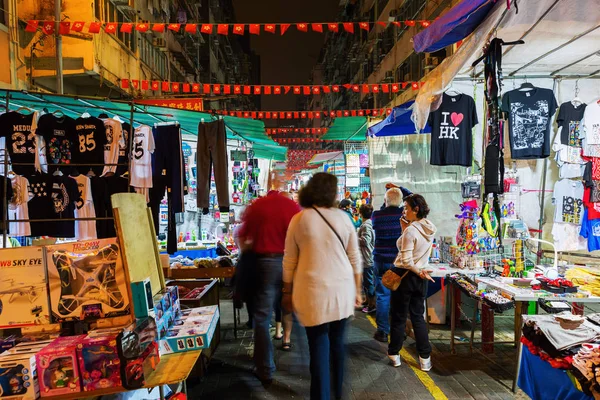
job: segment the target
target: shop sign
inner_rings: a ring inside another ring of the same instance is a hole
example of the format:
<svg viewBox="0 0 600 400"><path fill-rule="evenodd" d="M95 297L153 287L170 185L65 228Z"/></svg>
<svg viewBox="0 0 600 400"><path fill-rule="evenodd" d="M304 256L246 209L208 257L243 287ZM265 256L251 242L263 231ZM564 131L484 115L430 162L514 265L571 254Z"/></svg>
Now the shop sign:
<svg viewBox="0 0 600 400"><path fill-rule="evenodd" d="M358 174L347 174L346 177L346 187L356 187L360 186L360 175Z"/></svg>
<svg viewBox="0 0 600 400"><path fill-rule="evenodd" d="M175 99L144 99L134 101L138 104L172 108L181 110L194 111L202 111L204 110L202 98L179 98Z"/></svg>

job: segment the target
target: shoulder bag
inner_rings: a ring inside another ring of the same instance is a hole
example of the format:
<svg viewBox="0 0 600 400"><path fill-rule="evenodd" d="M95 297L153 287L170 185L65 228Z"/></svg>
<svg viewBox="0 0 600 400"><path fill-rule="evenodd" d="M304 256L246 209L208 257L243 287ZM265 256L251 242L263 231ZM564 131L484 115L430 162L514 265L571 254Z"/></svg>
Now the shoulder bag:
<svg viewBox="0 0 600 400"><path fill-rule="evenodd" d="M410 271L408 270L401 276L396 272L394 271L395 267L392 267L382 275L382 284L387 288L392 291L396 291L400 285L402 280Z"/></svg>
<svg viewBox="0 0 600 400"><path fill-rule="evenodd" d="M329 222L315 206L311 207L315 210L324 221L334 233L340 242L340 243L345 252L346 250L343 240L337 232Z"/></svg>

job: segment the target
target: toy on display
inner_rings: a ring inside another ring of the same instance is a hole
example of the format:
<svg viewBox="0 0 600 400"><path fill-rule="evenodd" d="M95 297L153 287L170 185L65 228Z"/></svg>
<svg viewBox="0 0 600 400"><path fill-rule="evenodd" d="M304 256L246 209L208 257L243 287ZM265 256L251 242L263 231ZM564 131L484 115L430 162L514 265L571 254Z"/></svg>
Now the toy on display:
<svg viewBox="0 0 600 400"><path fill-rule="evenodd" d="M209 306L182 310L182 317L174 322L174 326L167 331L166 336L160 342L160 348L161 354L177 353L182 352L207 348L209 347L219 321L219 311L217 306Z"/></svg>
<svg viewBox="0 0 600 400"><path fill-rule="evenodd" d="M85 335L77 335L79 336L60 337L39 351L36 355L37 372L41 397L57 396L81 391L81 384L78 364L77 349L79 345L85 337Z"/></svg>
<svg viewBox="0 0 600 400"><path fill-rule="evenodd" d="M142 319L138 319L123 331L117 340L118 347L121 360L121 377L123 382L123 386L129 389L136 389L144 386L145 380L156 367L160 359L157 338L156 324L152 317Z"/></svg>
<svg viewBox="0 0 600 400"><path fill-rule="evenodd" d="M50 323L50 314L48 304L48 294L46 282L46 276L43 261L43 247L19 247L17 248L3 249L0 258L0 267L2 272L0 278L0 329L14 328L32 325L41 325Z"/></svg>
<svg viewBox="0 0 600 400"><path fill-rule="evenodd" d="M30 352L23 354L9 354L0 356L0 399L5 400L36 400L39 396L39 385L36 370L36 365L35 352Z"/></svg>
<svg viewBox="0 0 600 400"><path fill-rule="evenodd" d="M130 305L125 273L118 245L115 238L54 245L46 247L52 314L55 321L95 319L129 314Z"/></svg>
<svg viewBox="0 0 600 400"><path fill-rule="evenodd" d="M111 331L91 331L81 342L78 346L78 357L83 389L85 391L92 391L102 389L113 388L122 386L120 373L121 369L117 346L117 338L122 330L113 330Z"/></svg>

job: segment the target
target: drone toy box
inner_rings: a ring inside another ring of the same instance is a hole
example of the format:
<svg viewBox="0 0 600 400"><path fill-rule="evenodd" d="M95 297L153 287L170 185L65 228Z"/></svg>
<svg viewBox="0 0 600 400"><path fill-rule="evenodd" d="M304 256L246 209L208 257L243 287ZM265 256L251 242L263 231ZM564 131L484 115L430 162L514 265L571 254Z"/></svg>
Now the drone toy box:
<svg viewBox="0 0 600 400"><path fill-rule="evenodd" d="M0 399L5 400L36 400L39 396L39 386L36 372L36 362L35 353L30 352L23 354L12 354L0 356Z"/></svg>
<svg viewBox="0 0 600 400"><path fill-rule="evenodd" d="M115 238L84 241L51 246L46 247L46 255L50 288L51 307L53 319L57 322L69 320L92 320L102 318L110 318L129 314L130 302L128 287L119 247Z"/></svg>
<svg viewBox="0 0 600 400"><path fill-rule="evenodd" d="M81 384L77 358L77 347L84 339L86 335L77 335L79 336L62 337L58 338L37 353L36 356L37 374L40 388L40 397L48 397L81 392Z"/></svg>
<svg viewBox="0 0 600 400"><path fill-rule="evenodd" d="M43 260L43 247L20 247L0 250L0 329L4 329L46 324L50 324L50 315L48 303L48 295L46 281L46 275Z"/></svg>
<svg viewBox="0 0 600 400"><path fill-rule="evenodd" d="M118 355L117 344L117 338L120 333L112 331L105 334L97 333L89 334L78 346L77 352L78 352L79 365L82 381L83 391L89 391L120 387L122 387L120 371L120 359Z"/></svg>

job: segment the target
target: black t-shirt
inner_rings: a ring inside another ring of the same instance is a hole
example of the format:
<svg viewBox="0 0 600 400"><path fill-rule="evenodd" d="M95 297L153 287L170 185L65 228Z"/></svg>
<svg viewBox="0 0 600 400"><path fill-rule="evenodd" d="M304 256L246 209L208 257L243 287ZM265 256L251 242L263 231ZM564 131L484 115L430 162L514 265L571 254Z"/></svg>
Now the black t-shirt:
<svg viewBox="0 0 600 400"><path fill-rule="evenodd" d="M73 179L66 175L61 176L52 176L52 186L51 193L53 204L54 215L50 218L70 219L74 218L75 203L79 198L79 192L77 182ZM62 221L47 224L49 233L45 235L64 238L71 238L75 236L74 221Z"/></svg>
<svg viewBox="0 0 600 400"><path fill-rule="evenodd" d="M78 140L75 128L75 120L67 116L57 117L52 114L45 114L39 119L38 123L37 134L42 136L45 140L46 156L49 167L53 164L70 164L72 159L72 155L75 145Z"/></svg>
<svg viewBox="0 0 600 400"><path fill-rule="evenodd" d="M117 166L117 170L116 175L122 175L129 170L128 166L129 160L128 155L129 157L130 141L129 143L130 138L131 126L127 123L122 123L122 129L124 141L124 146L120 145L118 161L118 164L125 164Z"/></svg>
<svg viewBox="0 0 600 400"><path fill-rule="evenodd" d="M478 124L478 121L474 99L466 94L462 94L455 96L451 96L444 93L440 107L435 111L430 114L429 123L432 127L431 142L431 165L456 165L470 167L472 163L472 130L474 126Z"/></svg>
<svg viewBox="0 0 600 400"><path fill-rule="evenodd" d="M564 102L560 107L557 118L557 125L562 128L560 139L561 144L576 147L582 147L581 139L579 138L581 122L587 105L583 103L576 107L570 102Z"/></svg>
<svg viewBox="0 0 600 400"><path fill-rule="evenodd" d="M0 199L6 198L7 204L0 202L0 221L3 221L5 216L5 209L6 205L10 202L13 196L13 192L11 180L0 175ZM4 197L4 191L5 179L6 181L6 197ZM3 222L0 222L0 232L3 232L2 227ZM6 225L8 226L8 222ZM7 232L8 234L8 229Z"/></svg>
<svg viewBox="0 0 600 400"><path fill-rule="evenodd" d="M545 158L550 155L550 140L551 118L557 110L557 103L553 91L549 89L537 88L529 91L512 90L503 95L501 110L508 114L511 151L511 159L532 159Z"/></svg>
<svg viewBox="0 0 600 400"><path fill-rule="evenodd" d="M104 147L107 142L106 132L103 121L94 117L88 118L79 118L75 119L77 137L77 141L72 158L73 163L85 165L77 168L80 172L86 174L91 169L98 177L102 174L104 166L98 166L88 167L89 164L104 164Z"/></svg>
<svg viewBox="0 0 600 400"><path fill-rule="evenodd" d="M31 165L13 165L12 168L14 172L20 175L29 175L35 172L36 134L32 129L34 113L28 115L13 111L0 115L0 137L6 137L6 144L10 157L12 163L26 163Z"/></svg>
<svg viewBox="0 0 600 400"><path fill-rule="evenodd" d="M29 180L29 190L31 195L31 199L28 203L29 219L46 219L55 218L54 205L52 198L52 175L37 173L26 178ZM31 236L47 236L55 230L53 223L30 222L31 232ZM51 229L48 229L49 225Z"/></svg>

